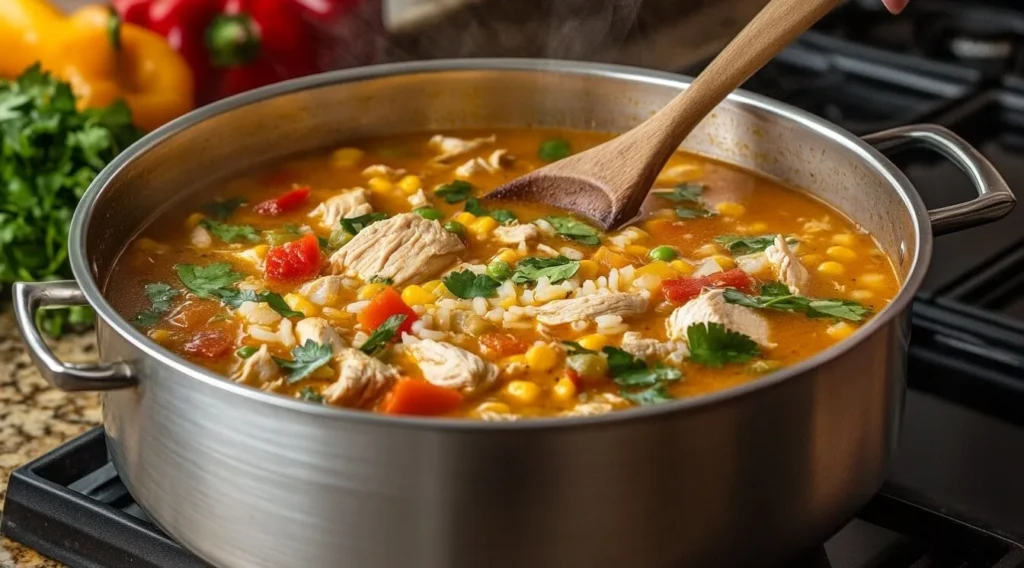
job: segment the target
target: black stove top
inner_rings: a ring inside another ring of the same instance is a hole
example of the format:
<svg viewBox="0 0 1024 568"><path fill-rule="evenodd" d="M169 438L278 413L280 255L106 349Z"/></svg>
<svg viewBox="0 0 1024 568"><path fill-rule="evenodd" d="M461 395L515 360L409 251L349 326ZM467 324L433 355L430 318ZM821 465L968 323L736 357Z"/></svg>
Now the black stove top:
<svg viewBox="0 0 1024 568"><path fill-rule="evenodd" d="M938 239L931 271L914 307L908 393L899 452L885 487L855 519L821 547L790 565L794 568L1024 568L1024 209L1021 205L1004 221ZM897 19L882 11L880 0L851 0L752 78L745 88L805 108L859 135L917 122L945 124L980 149L997 167L1019 195L1024 195L1024 7L1019 0L915 0ZM177 567L206 566L154 527L125 489L108 460L102 429L97 429L16 470L9 483L2 528L3 533L73 567ZM970 200L974 191L955 167L930 154L909 151L891 156L918 188L929 208Z"/></svg>

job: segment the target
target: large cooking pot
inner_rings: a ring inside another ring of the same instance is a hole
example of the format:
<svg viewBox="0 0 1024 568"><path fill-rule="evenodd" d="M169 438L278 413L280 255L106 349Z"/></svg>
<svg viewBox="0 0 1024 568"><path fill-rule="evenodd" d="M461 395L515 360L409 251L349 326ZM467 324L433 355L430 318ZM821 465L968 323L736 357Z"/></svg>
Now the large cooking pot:
<svg viewBox="0 0 1024 568"><path fill-rule="evenodd" d="M18 322L44 377L61 389L104 391L104 423L114 463L133 497L168 534L203 558L221 567L431 567L770 566L824 540L847 521L880 486L896 444L903 400L910 302L928 267L933 236L989 222L1008 213L1016 202L997 172L980 154L950 132L935 126L906 127L860 139L816 117L766 98L736 92L688 138L686 149L763 173L822 198L870 231L893 260L904 286L892 303L848 340L799 364L738 388L675 402L599 416L496 423L395 417L312 405L230 382L161 348L123 319L103 297L104 284L123 245L180 194L259 162L338 145L349 139L418 131L538 126L623 131L639 123L689 84L685 77L639 69L572 62L516 60L459 60L378 66L314 76L267 87L204 107L152 133L121 155L96 178L75 214L69 244L76 282L20 283L14 288ZM968 203L929 212L908 180L875 147L912 143L931 148L955 163L971 178L979 197ZM33 326L34 313L42 306L87 304L96 308L101 364L87 367L63 364L52 355Z"/></svg>

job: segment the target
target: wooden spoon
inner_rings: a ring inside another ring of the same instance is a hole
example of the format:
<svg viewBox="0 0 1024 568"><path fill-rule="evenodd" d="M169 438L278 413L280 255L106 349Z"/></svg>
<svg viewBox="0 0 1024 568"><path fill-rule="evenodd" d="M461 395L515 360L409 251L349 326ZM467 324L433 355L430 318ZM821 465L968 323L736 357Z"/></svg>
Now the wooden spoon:
<svg viewBox="0 0 1024 568"><path fill-rule="evenodd" d="M487 199L503 199L547 203L588 217L607 230L620 227L636 217L645 198L668 159L688 135L709 112L779 52L844 0L772 0L709 65L693 82L690 87L667 104L664 108L640 125L608 142L551 164L505 184L487 195Z"/></svg>

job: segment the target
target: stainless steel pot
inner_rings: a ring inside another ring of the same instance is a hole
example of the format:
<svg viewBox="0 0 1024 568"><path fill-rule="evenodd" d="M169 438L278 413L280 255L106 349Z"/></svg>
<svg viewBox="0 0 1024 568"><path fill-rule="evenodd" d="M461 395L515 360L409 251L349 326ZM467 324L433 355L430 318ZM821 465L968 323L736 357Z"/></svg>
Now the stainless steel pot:
<svg viewBox="0 0 1024 568"><path fill-rule="evenodd" d="M73 222L69 249L77 282L21 283L14 288L19 325L44 376L63 390L104 390L104 422L114 462L135 500L174 538L216 566L243 567L715 566L769 566L823 540L848 520L879 487L896 444L903 397L909 304L929 264L932 236L993 221L1009 212L1016 201L994 168L965 142L938 126L912 126L859 139L820 119L747 92L733 95L689 137L686 149L749 168L806 189L846 213L874 235L894 260L905 285L896 300L851 338L809 360L737 389L598 417L504 423L398 418L310 405L229 382L158 347L115 312L102 296L105 279L125 242L181 193L261 161L339 144L351 138L443 129L542 126L621 131L638 123L688 85L684 77L645 70L570 62L515 60L459 60L380 66L315 76L264 88L202 108L142 139L101 173L81 203ZM908 180L874 146L920 143L948 157L970 177L980 196L968 203L928 212ZM86 367L63 364L49 351L31 323L40 306L87 304L95 307L102 364Z"/></svg>

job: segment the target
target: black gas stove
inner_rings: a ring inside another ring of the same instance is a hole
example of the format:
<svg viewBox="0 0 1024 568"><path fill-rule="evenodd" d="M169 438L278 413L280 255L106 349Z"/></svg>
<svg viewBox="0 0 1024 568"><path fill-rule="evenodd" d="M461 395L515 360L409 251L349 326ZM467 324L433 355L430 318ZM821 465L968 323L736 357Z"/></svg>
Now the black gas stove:
<svg viewBox="0 0 1024 568"><path fill-rule="evenodd" d="M823 545L793 564L793 568L1024 568L1024 206L1020 206L1004 221L938 239L932 269L915 304L907 402L900 450L887 484L858 517ZM904 14L896 19L883 11L879 0L849 1L750 80L746 88L809 110L860 135L920 121L946 125L976 146L996 165L1019 196L1024 194L1024 4L1019 0L914 0ZM5 535L75 567L175 567L206 566L155 527L128 494L108 460L102 429L97 429L16 470L10 481L1 528ZM890 156L911 178L930 208L970 200L975 193L956 167L931 154L910 151ZM681 70L693 75L700 67Z"/></svg>

